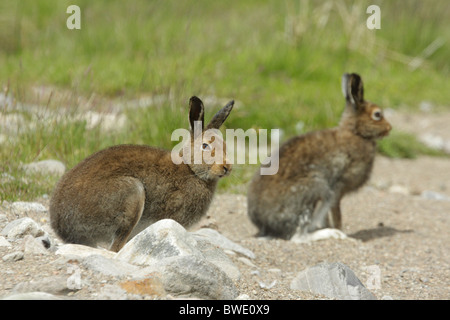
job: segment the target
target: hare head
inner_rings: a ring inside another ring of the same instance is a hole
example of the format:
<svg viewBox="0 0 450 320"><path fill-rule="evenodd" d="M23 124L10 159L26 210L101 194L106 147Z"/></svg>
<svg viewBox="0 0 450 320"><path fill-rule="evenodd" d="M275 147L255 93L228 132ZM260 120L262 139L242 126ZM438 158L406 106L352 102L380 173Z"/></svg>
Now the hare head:
<svg viewBox="0 0 450 320"><path fill-rule="evenodd" d="M384 117L382 109L377 105L364 99L364 89L362 79L358 74L353 73L351 74L344 74L342 78L342 89L347 105L341 120L341 126L345 126L356 134L367 139L378 139L388 135L392 128L389 122Z"/></svg>
<svg viewBox="0 0 450 320"><path fill-rule="evenodd" d="M184 163L188 164L192 171L200 178L204 180L216 180L229 174L232 170L232 166L230 162L227 158L226 145L219 130L221 126L227 118L233 107L235 101L231 101L215 114L207 126L204 125L204 106L202 101L198 97L194 96L190 98L189 105L190 141L183 146L182 155Z"/></svg>

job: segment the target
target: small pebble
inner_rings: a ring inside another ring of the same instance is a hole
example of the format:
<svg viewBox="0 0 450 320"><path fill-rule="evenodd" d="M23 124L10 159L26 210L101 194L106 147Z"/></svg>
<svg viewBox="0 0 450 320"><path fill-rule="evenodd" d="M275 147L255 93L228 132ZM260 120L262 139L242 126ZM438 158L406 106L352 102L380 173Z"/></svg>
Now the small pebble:
<svg viewBox="0 0 450 320"><path fill-rule="evenodd" d="M21 251L16 251L9 254L7 254L1 259L5 262L12 262L22 260L24 256L24 253Z"/></svg>

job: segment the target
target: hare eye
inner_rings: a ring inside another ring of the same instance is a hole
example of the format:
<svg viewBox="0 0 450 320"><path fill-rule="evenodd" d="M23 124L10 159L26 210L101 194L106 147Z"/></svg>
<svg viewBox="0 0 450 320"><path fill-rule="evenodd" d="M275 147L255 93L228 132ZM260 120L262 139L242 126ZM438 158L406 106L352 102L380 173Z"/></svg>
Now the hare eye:
<svg viewBox="0 0 450 320"><path fill-rule="evenodd" d="M209 144L205 143L203 143L202 146L202 150L205 151L209 151L211 148Z"/></svg>
<svg viewBox="0 0 450 320"><path fill-rule="evenodd" d="M379 110L378 110L372 113L372 119L376 121L380 121L381 120L383 116L381 111Z"/></svg>

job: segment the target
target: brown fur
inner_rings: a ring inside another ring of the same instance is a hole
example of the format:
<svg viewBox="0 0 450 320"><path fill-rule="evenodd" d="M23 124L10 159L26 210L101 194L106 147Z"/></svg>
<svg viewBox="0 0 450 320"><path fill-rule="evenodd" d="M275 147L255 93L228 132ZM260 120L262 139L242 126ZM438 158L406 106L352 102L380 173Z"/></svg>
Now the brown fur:
<svg viewBox="0 0 450 320"><path fill-rule="evenodd" d="M187 227L198 221L206 212L213 197L218 179L231 171L231 165L227 163L199 164L174 164L171 158L171 152L149 146L127 145L118 145L98 152L85 159L63 176L54 190L50 205L51 226L64 241L92 246L103 244L109 245L111 250L118 251L127 241L132 236L158 220L166 218L172 219ZM204 107L199 98L191 97L189 118L192 130L194 121L203 121ZM231 102L216 114L208 128L219 128L231 111L234 102ZM191 134L191 148L193 145L193 135Z"/></svg>
<svg viewBox="0 0 450 320"><path fill-rule="evenodd" d="M290 139L279 149L279 172L274 175L264 175L256 174L250 184L248 192L248 213L251 220L260 230L259 234L289 239L295 234L302 234L326 227L342 228L340 202L344 195L361 187L369 179L376 151L375 139L385 136L392 128L384 118L379 107L372 103L364 100L362 79L356 74L345 74L343 78L344 93L347 103L338 128L312 132ZM377 120L372 119L375 117L374 112L380 112L381 118Z"/></svg>

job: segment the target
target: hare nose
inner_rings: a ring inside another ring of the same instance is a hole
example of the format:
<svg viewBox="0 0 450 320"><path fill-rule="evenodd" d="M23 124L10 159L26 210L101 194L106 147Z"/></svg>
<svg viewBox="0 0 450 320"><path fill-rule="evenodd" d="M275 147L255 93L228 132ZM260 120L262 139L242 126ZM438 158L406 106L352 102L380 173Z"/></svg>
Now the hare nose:
<svg viewBox="0 0 450 320"><path fill-rule="evenodd" d="M223 166L224 174L225 175L226 175L230 172L231 172L232 169L231 166L225 165Z"/></svg>
<svg viewBox="0 0 450 320"><path fill-rule="evenodd" d="M389 132L392 130L392 127L388 122L386 131Z"/></svg>

